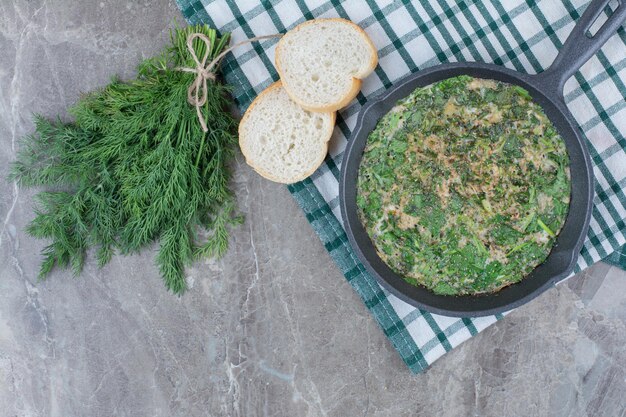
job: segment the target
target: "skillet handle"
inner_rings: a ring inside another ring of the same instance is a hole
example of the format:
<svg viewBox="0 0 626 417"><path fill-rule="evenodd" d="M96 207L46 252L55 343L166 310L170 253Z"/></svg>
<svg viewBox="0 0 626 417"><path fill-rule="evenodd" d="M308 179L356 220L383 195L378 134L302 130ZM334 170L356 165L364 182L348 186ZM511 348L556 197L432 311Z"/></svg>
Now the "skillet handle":
<svg viewBox="0 0 626 417"><path fill-rule="evenodd" d="M620 27L626 19L626 0L619 0L619 5L604 24L599 28L593 36L588 36L587 32L600 15L611 0L592 0L577 23L553 62L548 69L536 75L538 84L544 89L556 93L555 97L563 98L563 89L565 82L581 68L608 40Z"/></svg>

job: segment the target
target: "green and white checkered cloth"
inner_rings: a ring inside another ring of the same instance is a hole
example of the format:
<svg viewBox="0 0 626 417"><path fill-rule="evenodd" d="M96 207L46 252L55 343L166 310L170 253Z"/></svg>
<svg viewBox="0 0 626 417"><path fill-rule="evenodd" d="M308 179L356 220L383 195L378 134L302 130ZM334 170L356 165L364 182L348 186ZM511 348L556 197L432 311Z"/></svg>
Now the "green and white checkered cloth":
<svg viewBox="0 0 626 417"><path fill-rule="evenodd" d="M365 270L353 253L343 228L338 203L338 181L343 152L359 111L368 98L381 93L402 77L423 68L450 61L481 61L495 63L523 72L535 73L547 68L588 3L584 0L545 1L521 0L488 1L468 0L394 1L286 0L254 1L214 0L176 0L188 23L205 23L222 31L232 33L233 42L257 36L286 31L302 21L320 17L344 17L360 25L369 34L379 51L379 67L364 81L362 91L350 105L338 114L337 124L325 163L311 178L288 187L327 249L352 286L357 291L409 368L416 373L422 371L444 354L498 320L498 316L459 319L435 315L412 307L383 290ZM596 193L590 230L577 265L578 271L612 254L625 243L626 198L624 191L626 180L626 31L622 28L589 63L566 84L565 95L569 108L588 139L596 177ZM223 63L222 69L239 107L243 112L260 91L279 78L273 64L275 39L236 49Z"/></svg>
<svg viewBox="0 0 626 417"><path fill-rule="evenodd" d="M620 248L607 257L602 260L605 262L617 266L626 271L626 245Z"/></svg>

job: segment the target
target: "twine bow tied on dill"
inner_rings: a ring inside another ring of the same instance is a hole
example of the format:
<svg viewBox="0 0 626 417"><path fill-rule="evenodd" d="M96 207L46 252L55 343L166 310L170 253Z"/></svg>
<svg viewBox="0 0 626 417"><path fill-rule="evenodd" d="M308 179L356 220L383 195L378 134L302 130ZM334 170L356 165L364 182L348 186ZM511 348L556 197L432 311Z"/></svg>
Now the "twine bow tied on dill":
<svg viewBox="0 0 626 417"><path fill-rule="evenodd" d="M223 57L234 49L242 45L260 40L281 37L283 34L276 34L254 37L238 43L224 50L212 60L207 63L208 56L211 50L211 42L207 36L201 33L190 33L187 39L187 48L197 66L195 68L185 67L178 67L177 70L196 74L196 77L188 89L187 101L196 108L198 119L204 132L208 130L201 108L207 102L207 84L208 80L214 81L216 77L215 73L218 64ZM206 44L205 52L201 60L198 57L193 46L193 41L197 38Z"/></svg>

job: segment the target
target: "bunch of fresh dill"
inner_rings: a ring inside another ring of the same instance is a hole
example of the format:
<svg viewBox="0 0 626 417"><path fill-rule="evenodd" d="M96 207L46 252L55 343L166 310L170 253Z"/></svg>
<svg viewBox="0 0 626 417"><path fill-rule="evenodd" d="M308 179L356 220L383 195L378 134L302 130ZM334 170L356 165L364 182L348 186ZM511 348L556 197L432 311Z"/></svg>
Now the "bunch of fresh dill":
<svg viewBox="0 0 626 417"><path fill-rule="evenodd" d="M23 139L17 159L13 164L10 177L24 187L42 186L50 188L36 195L36 216L26 229L31 236L52 240L44 250L40 276L45 277L55 266L71 268L76 275L82 271L87 249L95 248L99 266L106 264L115 252L126 254L136 252L156 241L160 244L156 261L167 287L177 294L186 290L184 267L200 257L220 257L228 246L228 226L242 221L234 213L234 197L228 186L228 164L236 144L235 121L228 111L229 101L227 87L218 82L208 82L207 101L202 108L209 132L203 133L194 107L187 103L187 89L194 80L195 74L180 71L175 68L196 66L185 45L188 35L199 31L210 39L209 62L228 45L228 36L218 37L215 30L199 25L171 31L171 44L162 54L139 64L137 79L126 82L115 79L106 87L84 96L69 110L75 122L64 123L37 116L35 133ZM193 45L198 58L204 55L208 45L196 38Z"/></svg>

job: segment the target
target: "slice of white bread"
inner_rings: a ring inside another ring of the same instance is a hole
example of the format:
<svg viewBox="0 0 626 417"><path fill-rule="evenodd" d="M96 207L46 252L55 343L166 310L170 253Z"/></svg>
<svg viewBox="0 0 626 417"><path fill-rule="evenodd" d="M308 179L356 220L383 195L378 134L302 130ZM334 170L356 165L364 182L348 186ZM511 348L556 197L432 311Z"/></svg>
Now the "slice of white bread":
<svg viewBox="0 0 626 417"><path fill-rule="evenodd" d="M369 37L359 26L347 20L338 18L307 20L286 33L277 44L275 55L275 63L286 91L293 100L304 108L311 111L335 111L347 105L357 94L361 87L361 80L374 70L378 62L376 49Z"/></svg>
<svg viewBox="0 0 626 417"><path fill-rule="evenodd" d="M279 81L271 85L256 97L245 113L239 125L239 144L247 163L264 177L276 182L288 184L302 180L311 175L322 163L327 153L329 140L333 131L335 120L335 112L311 112L303 109L290 99Z"/></svg>

